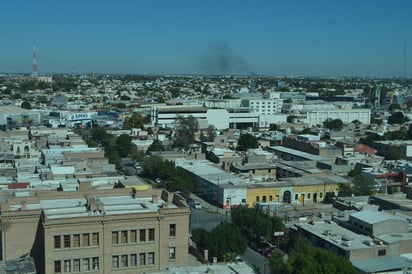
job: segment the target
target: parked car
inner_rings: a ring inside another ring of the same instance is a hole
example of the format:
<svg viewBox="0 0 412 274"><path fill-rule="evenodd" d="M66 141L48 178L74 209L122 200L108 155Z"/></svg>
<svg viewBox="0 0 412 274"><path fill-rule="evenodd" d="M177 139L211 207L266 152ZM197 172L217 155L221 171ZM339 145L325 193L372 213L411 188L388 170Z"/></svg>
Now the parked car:
<svg viewBox="0 0 412 274"><path fill-rule="evenodd" d="M267 242L257 241L252 241L249 243L249 247L262 255L268 258L272 257L272 253L274 248L274 246Z"/></svg>
<svg viewBox="0 0 412 274"><path fill-rule="evenodd" d="M201 209L202 208L201 204L197 201L195 201L192 203L192 207L196 209Z"/></svg>

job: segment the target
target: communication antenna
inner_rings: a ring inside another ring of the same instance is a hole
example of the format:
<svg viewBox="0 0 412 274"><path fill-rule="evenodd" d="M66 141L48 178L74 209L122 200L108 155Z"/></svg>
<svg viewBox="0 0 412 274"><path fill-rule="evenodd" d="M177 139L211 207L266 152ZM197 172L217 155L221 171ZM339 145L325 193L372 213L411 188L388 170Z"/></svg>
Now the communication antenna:
<svg viewBox="0 0 412 274"><path fill-rule="evenodd" d="M33 58L32 71L31 76L35 78L38 77L37 64L36 46L36 45L35 41L33 41Z"/></svg>

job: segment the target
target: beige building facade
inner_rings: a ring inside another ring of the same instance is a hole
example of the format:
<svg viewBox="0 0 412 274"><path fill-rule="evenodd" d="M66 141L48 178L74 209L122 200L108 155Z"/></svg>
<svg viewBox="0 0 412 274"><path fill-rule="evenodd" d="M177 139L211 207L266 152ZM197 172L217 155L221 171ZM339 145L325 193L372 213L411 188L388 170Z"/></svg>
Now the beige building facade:
<svg viewBox="0 0 412 274"><path fill-rule="evenodd" d="M80 191L71 193L42 192L30 193L24 197L12 197L1 206L2 261L29 253L34 258L38 273L148 273L165 269L169 266L177 266L186 265L188 260L189 228L189 219L190 209L185 202L177 196L164 190L135 191L131 189L89 190L80 189Z"/></svg>

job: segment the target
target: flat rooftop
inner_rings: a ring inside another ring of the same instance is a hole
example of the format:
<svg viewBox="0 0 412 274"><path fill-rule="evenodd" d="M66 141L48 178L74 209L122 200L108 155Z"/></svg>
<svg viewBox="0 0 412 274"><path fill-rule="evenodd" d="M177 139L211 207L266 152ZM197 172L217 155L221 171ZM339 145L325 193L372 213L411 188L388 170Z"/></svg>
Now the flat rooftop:
<svg viewBox="0 0 412 274"><path fill-rule="evenodd" d="M268 148L270 149L268 150L275 152L280 152L285 153L299 157L303 159L315 161L329 161L330 159L326 157L323 157L316 155L308 153L293 149L281 146L272 146Z"/></svg>
<svg viewBox="0 0 412 274"><path fill-rule="evenodd" d="M294 225L301 229L309 232L314 235L328 242L332 245L334 245L346 250L351 251L349 250L365 249L373 247L374 243L372 238L368 236L362 234L358 234L351 231L340 226L332 221L318 221L320 222L306 223L299 223Z"/></svg>
<svg viewBox="0 0 412 274"><path fill-rule="evenodd" d="M101 209L97 211L88 210L87 206L88 202L85 198L57 199L46 199L42 200L38 203L27 203L25 206L27 210L43 210L44 216L48 219L53 219L74 218L96 216L130 214L156 212L167 202L161 199L159 194L155 200L151 197L138 197L134 198L125 195L102 197L94 195L92 196L90 204L97 203ZM16 205L10 205L10 210L18 211L23 209L21 204ZM177 206L169 202L166 207L171 208L177 208Z"/></svg>

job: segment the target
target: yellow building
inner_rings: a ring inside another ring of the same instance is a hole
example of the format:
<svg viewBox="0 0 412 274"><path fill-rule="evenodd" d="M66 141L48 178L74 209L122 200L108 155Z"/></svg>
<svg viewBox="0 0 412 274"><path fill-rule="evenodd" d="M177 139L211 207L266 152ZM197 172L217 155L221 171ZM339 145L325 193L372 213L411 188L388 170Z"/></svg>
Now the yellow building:
<svg viewBox="0 0 412 274"><path fill-rule="evenodd" d="M257 183L247 186L247 194L246 203L250 206L255 206L257 202L279 202L297 204L305 204L318 203L324 200L326 193L331 192L337 195L339 184L351 184L351 181L339 176L333 175L327 176L306 177L300 178L285 178L280 181L275 182Z"/></svg>

